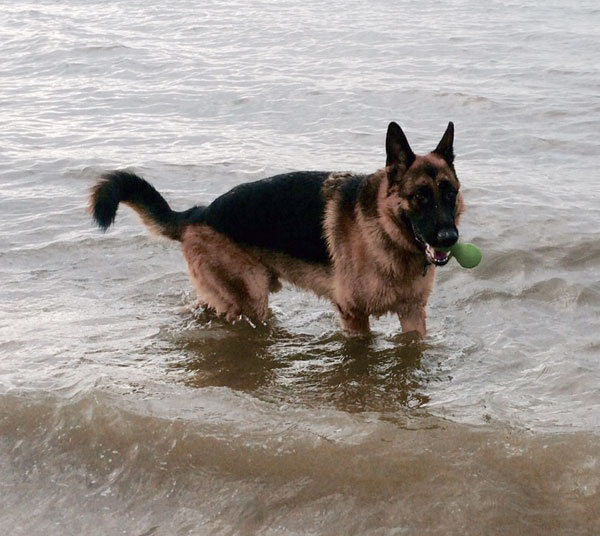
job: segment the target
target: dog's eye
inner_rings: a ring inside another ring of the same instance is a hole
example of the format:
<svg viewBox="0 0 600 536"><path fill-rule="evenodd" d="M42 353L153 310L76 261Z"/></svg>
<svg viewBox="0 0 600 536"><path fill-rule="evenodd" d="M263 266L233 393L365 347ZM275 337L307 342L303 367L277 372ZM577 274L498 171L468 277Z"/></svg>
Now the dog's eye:
<svg viewBox="0 0 600 536"><path fill-rule="evenodd" d="M421 192L419 192L414 195L414 199L419 203L424 204L426 204L428 201L429 200L427 195Z"/></svg>

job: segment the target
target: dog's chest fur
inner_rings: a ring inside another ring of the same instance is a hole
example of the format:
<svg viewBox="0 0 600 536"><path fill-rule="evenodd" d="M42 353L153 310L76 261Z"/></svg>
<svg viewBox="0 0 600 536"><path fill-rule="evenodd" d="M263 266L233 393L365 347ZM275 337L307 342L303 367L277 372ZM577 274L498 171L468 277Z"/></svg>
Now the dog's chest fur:
<svg viewBox="0 0 600 536"><path fill-rule="evenodd" d="M392 312L402 314L417 307L424 307L433 286L434 267L424 267L424 257L417 252L406 249L392 242L382 226L377 193L381 185L381 177L376 175L365 177L333 173L323 187L327 201L324 222L324 229L333 264L332 277L333 297L340 307L350 310L358 310L376 316Z"/></svg>

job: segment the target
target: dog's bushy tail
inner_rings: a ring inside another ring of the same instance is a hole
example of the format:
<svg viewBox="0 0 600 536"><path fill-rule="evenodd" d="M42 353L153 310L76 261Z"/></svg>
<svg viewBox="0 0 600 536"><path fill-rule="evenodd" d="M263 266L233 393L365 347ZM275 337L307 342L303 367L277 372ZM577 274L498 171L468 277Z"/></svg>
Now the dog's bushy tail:
<svg viewBox="0 0 600 536"><path fill-rule="evenodd" d="M189 224L202 222L205 207L195 207L182 212L173 211L159 192L143 178L131 172L125 171L112 171L102 176L100 180L92 189L90 199L90 210L97 225L105 232L114 223L119 203L125 203L136 211L151 230L171 239L181 241L184 228Z"/></svg>

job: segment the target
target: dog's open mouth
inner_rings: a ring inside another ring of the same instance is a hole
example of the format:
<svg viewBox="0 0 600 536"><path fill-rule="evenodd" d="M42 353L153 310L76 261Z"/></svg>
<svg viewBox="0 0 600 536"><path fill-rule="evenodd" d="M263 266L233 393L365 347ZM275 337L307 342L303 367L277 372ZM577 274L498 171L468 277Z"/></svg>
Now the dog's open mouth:
<svg viewBox="0 0 600 536"><path fill-rule="evenodd" d="M414 226L411 221L411 224L416 241L424 250L428 263L433 264L437 266L442 266L448 263L451 255L449 251L437 249L432 246L425 241L416 230Z"/></svg>
<svg viewBox="0 0 600 536"><path fill-rule="evenodd" d="M443 266L449 261L450 257L450 252L448 251L437 250L429 244L425 243L425 254L428 261L432 264L439 266Z"/></svg>

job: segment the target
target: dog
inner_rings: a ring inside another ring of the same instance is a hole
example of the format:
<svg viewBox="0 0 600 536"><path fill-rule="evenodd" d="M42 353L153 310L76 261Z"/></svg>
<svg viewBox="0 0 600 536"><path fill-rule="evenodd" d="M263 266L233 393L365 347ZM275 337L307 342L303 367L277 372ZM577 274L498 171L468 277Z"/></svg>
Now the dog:
<svg viewBox="0 0 600 536"><path fill-rule="evenodd" d="M386 132L386 166L370 175L319 171L291 172L236 186L206 206L196 206L184 211L173 211L163 197L147 181L131 172L115 171L105 174L92 189L89 208L97 225L105 232L114 221L119 203L124 203L136 211L147 226L156 233L181 242L190 277L200 300L205 306L230 321L243 317L253 323L263 323L268 315L268 293L279 291L283 280L331 301L338 310L342 328L353 333L369 332L369 317L393 313L398 315L403 332L414 332L422 338L426 333L426 305L433 286L435 268L448 262L450 255L446 250L458 240L458 225L464 206L454 165L454 124L450 122L437 147L424 156L414 154L405 135L398 123L391 122Z"/></svg>

